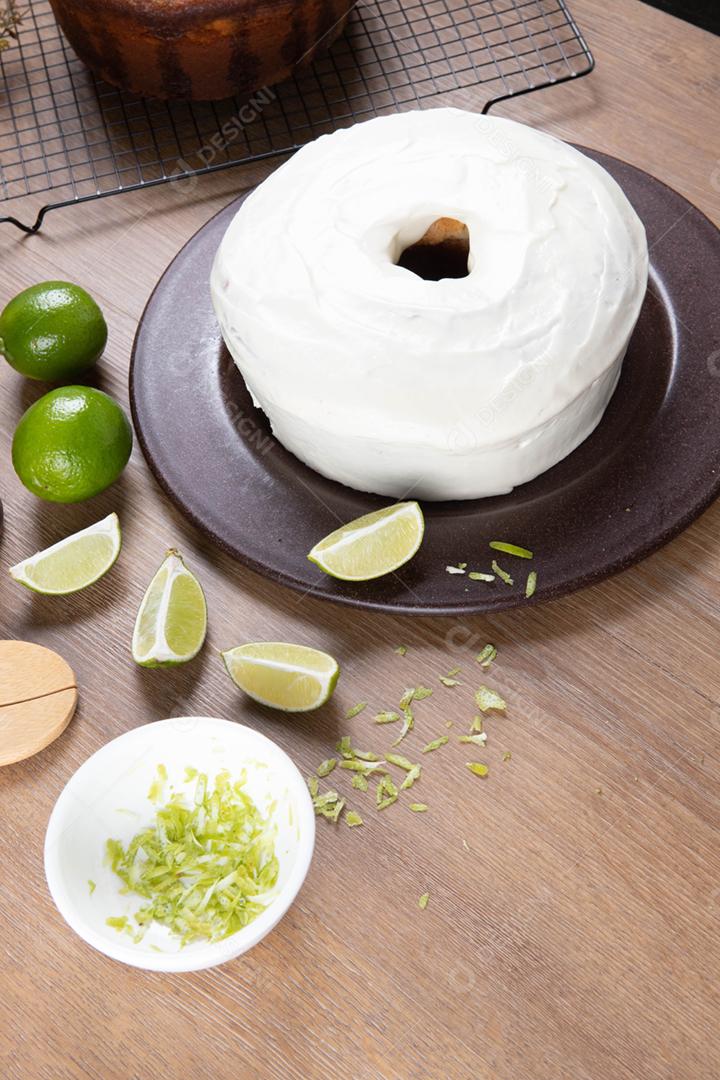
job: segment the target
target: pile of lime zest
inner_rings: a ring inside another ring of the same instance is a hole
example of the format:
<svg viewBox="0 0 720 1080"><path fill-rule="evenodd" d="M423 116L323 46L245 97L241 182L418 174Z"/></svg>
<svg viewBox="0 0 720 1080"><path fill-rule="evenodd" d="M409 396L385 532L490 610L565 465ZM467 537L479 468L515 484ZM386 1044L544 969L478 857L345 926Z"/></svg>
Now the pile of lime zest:
<svg viewBox="0 0 720 1080"><path fill-rule="evenodd" d="M525 588L525 597L528 599L533 596L536 590L537 582L537 572L533 570L529 572Z"/></svg>
<svg viewBox="0 0 720 1080"><path fill-rule="evenodd" d="M445 569L447 573L452 574L457 574L462 575L466 573L467 563L459 563L456 565L447 565Z"/></svg>
<svg viewBox="0 0 720 1080"><path fill-rule="evenodd" d="M424 754L435 750L447 744L450 736L444 735L435 739L428 743L423 747L421 752Z"/></svg>
<svg viewBox="0 0 720 1080"><path fill-rule="evenodd" d="M397 712L391 711L384 711L375 715L374 720L375 724L386 724L396 722L400 720L400 716Z"/></svg>
<svg viewBox="0 0 720 1080"><path fill-rule="evenodd" d="M420 779L422 768L419 764L415 764L408 772L405 778L400 785L400 790L407 790L412 787L416 780Z"/></svg>
<svg viewBox="0 0 720 1080"><path fill-rule="evenodd" d="M459 737L459 743L469 743L481 745L485 744L487 740L487 735L484 733L473 733L475 734L464 735Z"/></svg>
<svg viewBox="0 0 720 1080"><path fill-rule="evenodd" d="M488 544L491 549L523 559L534 559L533 552L523 547L503 541L492 541Z"/></svg>
<svg viewBox="0 0 720 1080"><path fill-rule="evenodd" d="M485 685L481 685L475 695L475 701L479 710L484 713L492 710L505 712L507 707L506 703L502 697L495 691Z"/></svg>
<svg viewBox="0 0 720 1080"><path fill-rule="evenodd" d="M482 668L489 668L497 656L497 649L493 644L487 643L476 657L476 661Z"/></svg>
<svg viewBox="0 0 720 1080"><path fill-rule="evenodd" d="M123 883L122 893L138 894L149 901L133 915L134 927L125 916L123 926L138 942L153 921L165 927L185 945L194 941L220 941L250 924L268 905L263 899L278 883L279 864L275 852L275 826L260 811L244 789L244 782L234 781L226 770L219 772L212 787L205 773L198 773L193 801L190 805L182 793L174 793L166 804L156 810L154 822L131 839L126 848L119 840L108 839L105 850L110 867ZM158 771L158 779L164 783L165 777ZM120 919L107 925L120 925Z"/></svg>
<svg viewBox="0 0 720 1080"><path fill-rule="evenodd" d="M385 759L387 763L395 766L409 773L414 767L413 763L407 758L402 755L391 752L386 754Z"/></svg>
<svg viewBox="0 0 720 1080"><path fill-rule="evenodd" d="M325 778L334 770L337 765L337 758L330 758L324 760L316 769L317 776L321 778Z"/></svg>
<svg viewBox="0 0 720 1080"><path fill-rule="evenodd" d="M405 656L408 651L408 646L402 644L394 648L394 652L400 656Z"/></svg>
<svg viewBox="0 0 720 1080"><path fill-rule="evenodd" d="M368 791L368 781L366 775L362 773L354 773L351 784L353 788L363 791Z"/></svg>
<svg viewBox="0 0 720 1080"><path fill-rule="evenodd" d="M468 574L469 579L475 581L492 582L496 579L496 575L478 571L473 571Z"/></svg>
<svg viewBox="0 0 720 1080"><path fill-rule="evenodd" d="M511 760L512 756L511 751L507 750L503 752L502 757L502 761L504 762L508 762Z"/></svg>
<svg viewBox="0 0 720 1080"><path fill-rule="evenodd" d="M365 710L368 703L365 701L361 701L347 711L345 717L346 720L351 720Z"/></svg>
<svg viewBox="0 0 720 1080"><path fill-rule="evenodd" d="M491 564L492 568L495 573L507 586L514 586L514 580L510 574L499 566L497 562L494 559Z"/></svg>
<svg viewBox="0 0 720 1080"><path fill-rule="evenodd" d="M362 826L364 823L359 813L351 810L346 812L344 820L349 827L353 827Z"/></svg>
<svg viewBox="0 0 720 1080"><path fill-rule="evenodd" d="M466 767L475 775L482 777L486 777L489 772L489 768L486 764L479 762L466 762Z"/></svg>
<svg viewBox="0 0 720 1080"><path fill-rule="evenodd" d="M430 896L429 892L425 892L425 893L421 895L418 901L418 905L421 910L425 910L428 904Z"/></svg>
<svg viewBox="0 0 720 1080"><path fill-rule="evenodd" d="M428 809L428 805L423 803L410 803L409 808L412 812L419 813L426 812Z"/></svg>

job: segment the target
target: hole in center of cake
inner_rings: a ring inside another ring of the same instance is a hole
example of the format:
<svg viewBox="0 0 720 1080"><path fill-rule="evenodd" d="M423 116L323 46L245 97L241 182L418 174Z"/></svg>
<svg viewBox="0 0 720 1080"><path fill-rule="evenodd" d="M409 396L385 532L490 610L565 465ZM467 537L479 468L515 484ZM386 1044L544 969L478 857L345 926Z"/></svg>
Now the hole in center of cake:
<svg viewBox="0 0 720 1080"><path fill-rule="evenodd" d="M441 217L432 223L420 239L402 250L396 264L425 280L432 281L466 277L469 273L470 240L468 227L459 220L449 217Z"/></svg>

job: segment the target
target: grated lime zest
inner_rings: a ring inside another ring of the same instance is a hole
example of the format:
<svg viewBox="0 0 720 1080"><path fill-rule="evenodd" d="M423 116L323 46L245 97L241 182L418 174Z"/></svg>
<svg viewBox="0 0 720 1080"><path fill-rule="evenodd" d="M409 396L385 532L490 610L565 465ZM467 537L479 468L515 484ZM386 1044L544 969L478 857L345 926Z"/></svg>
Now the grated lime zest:
<svg viewBox="0 0 720 1080"><path fill-rule="evenodd" d="M491 564L492 568L495 573L506 585L510 586L514 585L514 580L510 574L499 566L497 562L494 559Z"/></svg>
<svg viewBox="0 0 720 1080"><path fill-rule="evenodd" d="M106 859L125 887L121 891L137 894L149 901L133 915L135 926L125 917L107 923L130 932L138 941L152 921L164 926L184 944L198 940L220 941L251 923L266 907L262 898L277 884L279 866L275 851L275 826L265 818L240 784L224 771L217 774L212 789L205 774L199 773L192 805L179 793L173 794L167 803L155 811L155 820L131 839L126 848L119 840L107 840Z"/></svg>
<svg viewBox="0 0 720 1080"><path fill-rule="evenodd" d="M484 713L492 710L505 712L507 706L505 700L494 690L484 685L481 685L475 695L476 706Z"/></svg>

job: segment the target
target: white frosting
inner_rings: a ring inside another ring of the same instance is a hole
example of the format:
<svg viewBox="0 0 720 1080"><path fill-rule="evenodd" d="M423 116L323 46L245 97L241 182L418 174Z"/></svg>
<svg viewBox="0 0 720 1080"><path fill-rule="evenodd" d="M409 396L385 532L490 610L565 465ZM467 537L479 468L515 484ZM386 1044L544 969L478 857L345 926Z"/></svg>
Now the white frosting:
<svg viewBox="0 0 720 1080"><path fill-rule="evenodd" d="M618 185L599 165L556 138L511 121L446 108L389 115L322 137L300 150L252 193L232 220L218 251L211 278L213 302L227 344L257 404L265 411L280 442L322 474L351 486L399 498L460 499L502 494L551 467L574 449L597 425L617 382L627 343L640 311L647 280L647 250L644 228ZM454 217L469 226L470 272L466 278L426 281L396 264L399 254L440 217Z"/></svg>

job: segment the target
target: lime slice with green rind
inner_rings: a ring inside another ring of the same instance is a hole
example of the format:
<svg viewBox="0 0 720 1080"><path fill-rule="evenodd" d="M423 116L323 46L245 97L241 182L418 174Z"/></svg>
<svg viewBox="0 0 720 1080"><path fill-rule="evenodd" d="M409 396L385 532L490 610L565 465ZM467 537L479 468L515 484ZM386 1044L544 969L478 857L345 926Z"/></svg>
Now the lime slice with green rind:
<svg viewBox="0 0 720 1080"><path fill-rule="evenodd" d="M339 667L333 657L319 650L295 644L275 642L259 642L242 645L221 654L229 674L237 686L259 703L287 712L299 712L310 711L323 705L332 695L339 676Z"/></svg>
<svg viewBox="0 0 720 1080"><path fill-rule="evenodd" d="M121 531L117 514L113 513L104 519L89 527L66 538L12 567L9 572L13 578L33 591L47 595L65 595L79 591L95 583L113 566L119 554L121 546Z"/></svg>
<svg viewBox="0 0 720 1080"><path fill-rule="evenodd" d="M204 643L207 627L207 609L203 591L197 579L187 568L178 552L171 549L148 587L137 615L132 642L132 653L134 661L144 667L169 667L184 663L196 656Z"/></svg>
<svg viewBox="0 0 720 1080"><path fill-rule="evenodd" d="M424 518L418 502L402 502L363 516L341 527L324 538L308 553L308 558L329 575L347 581L363 581L375 579L396 570L412 558L420 547L424 533Z"/></svg>

